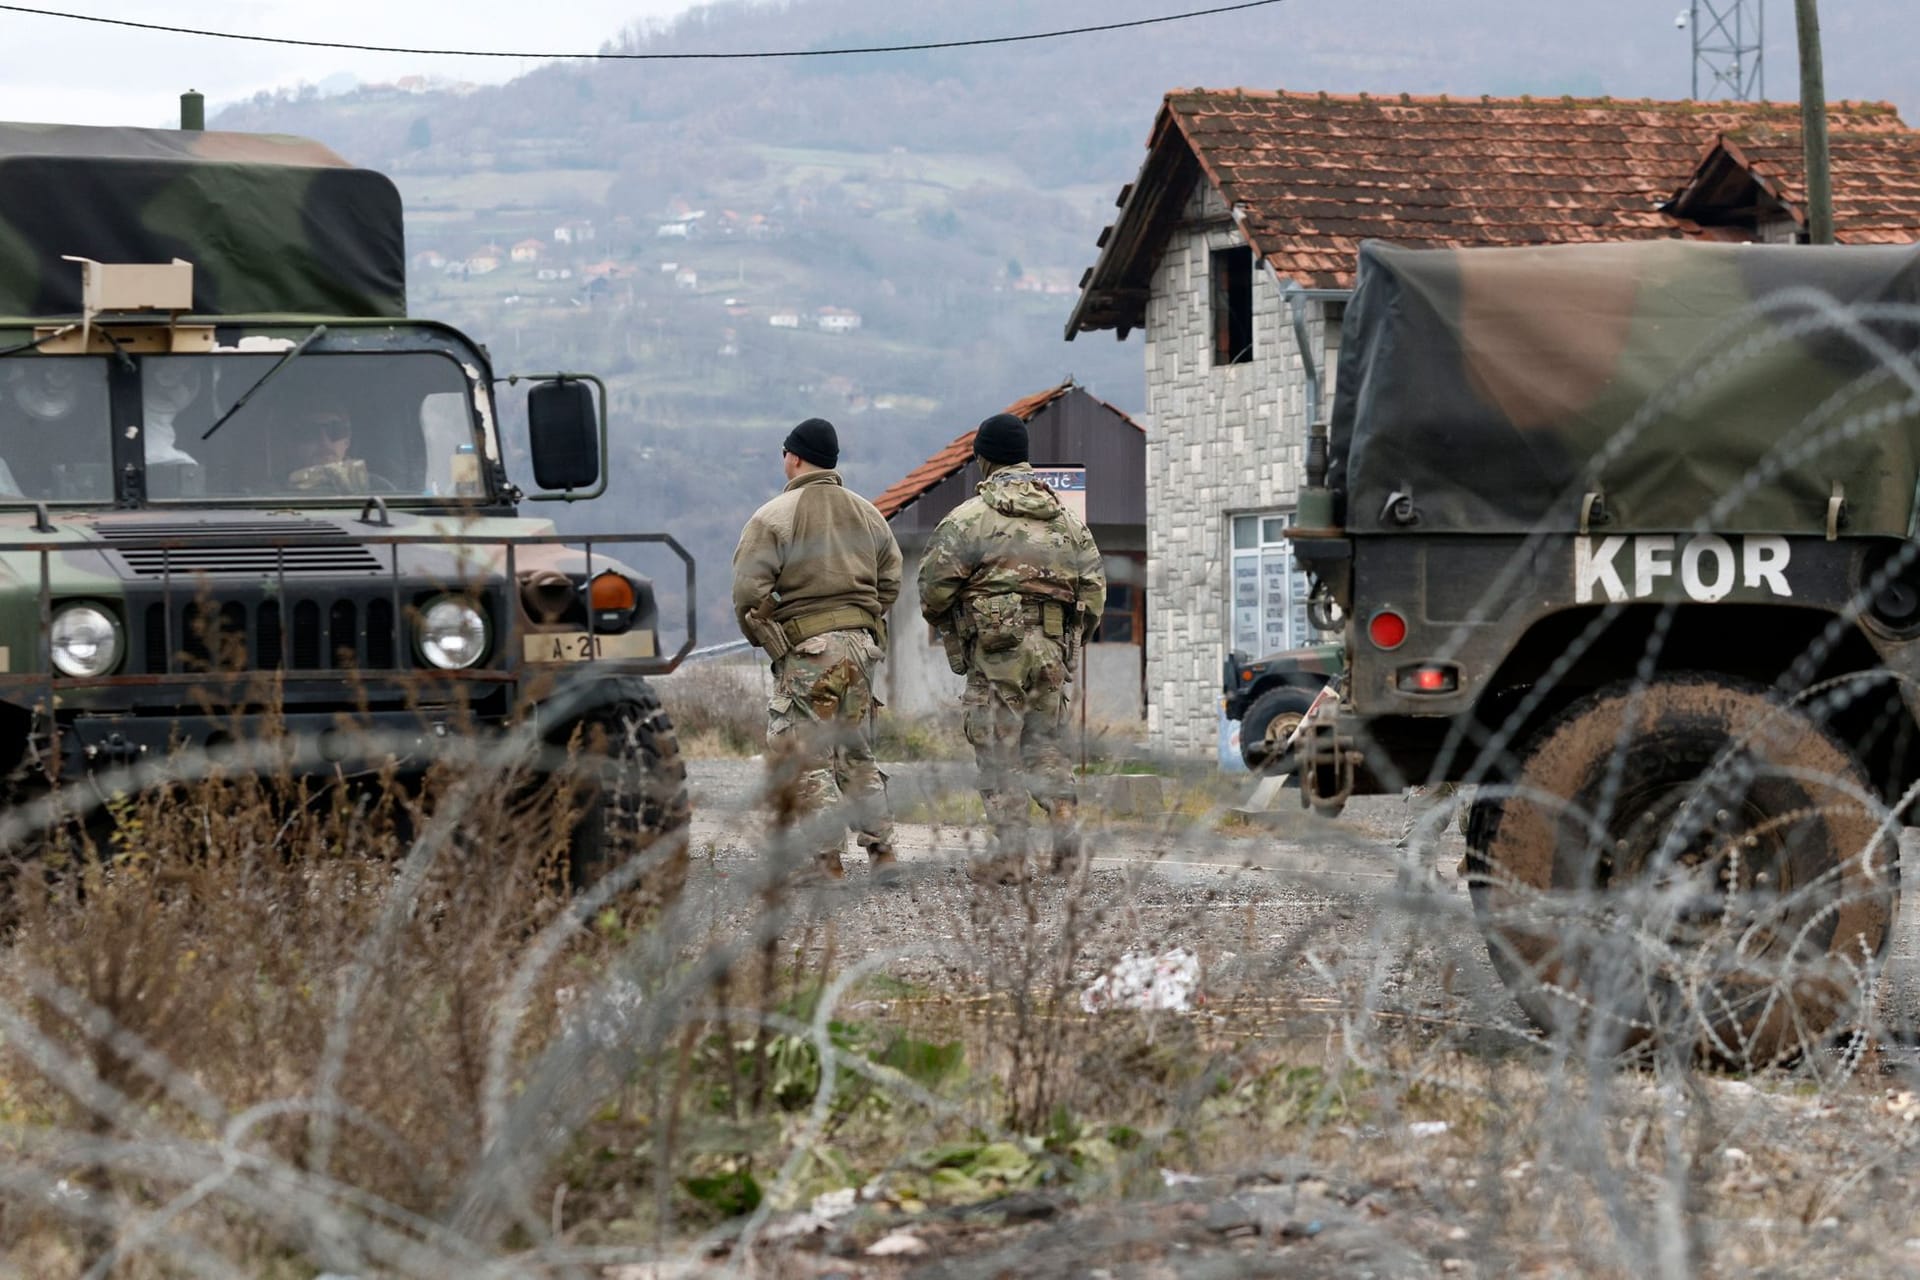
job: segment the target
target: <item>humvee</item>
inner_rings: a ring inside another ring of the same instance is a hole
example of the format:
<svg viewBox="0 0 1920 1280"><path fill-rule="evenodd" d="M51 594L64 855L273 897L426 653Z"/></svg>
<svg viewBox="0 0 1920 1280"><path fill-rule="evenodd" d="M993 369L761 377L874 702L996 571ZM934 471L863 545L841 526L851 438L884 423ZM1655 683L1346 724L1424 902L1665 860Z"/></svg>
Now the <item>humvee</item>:
<svg viewBox="0 0 1920 1280"><path fill-rule="evenodd" d="M1227 719L1240 723L1239 749L1244 765L1253 773L1284 773L1291 769L1295 758L1288 746L1319 691L1341 673L1345 652L1340 644L1325 643L1253 657L1237 651L1228 653L1223 674L1223 710Z"/></svg>
<svg viewBox="0 0 1920 1280"><path fill-rule="evenodd" d="M488 350L449 325L407 315L401 203L392 182L302 138L214 132L0 124L0 769L12 803L72 780L273 731L313 747L306 768L331 775L381 766L423 769L455 735L525 726L537 745L574 750L592 739L600 761L570 846L576 880L604 871L613 835L680 834L689 818L683 767L671 727L646 677L672 669L693 645L692 561L663 533L564 538L522 503L588 500L606 491L607 428L605 390L589 375L535 375L526 401L531 492L509 476ZM686 637L675 653L662 653L655 584L616 557L656 543L685 566Z"/></svg>
<svg viewBox="0 0 1920 1280"><path fill-rule="evenodd" d="M1712 1059L1749 1063L1786 1057L1860 1024L1896 910L1898 829L1920 770L1920 542L1920 252L1904 247L1794 247L1664 242L1552 248L1421 250L1365 245L1344 327L1332 422L1312 440L1293 547L1312 577L1317 623L1344 617L1344 696L1311 717L1299 747L1305 799L1336 812L1348 796L1443 780L1480 784L1468 827L1467 882L1496 967L1530 1017L1548 1029L1589 1028L1619 1045L1677 1044Z"/></svg>

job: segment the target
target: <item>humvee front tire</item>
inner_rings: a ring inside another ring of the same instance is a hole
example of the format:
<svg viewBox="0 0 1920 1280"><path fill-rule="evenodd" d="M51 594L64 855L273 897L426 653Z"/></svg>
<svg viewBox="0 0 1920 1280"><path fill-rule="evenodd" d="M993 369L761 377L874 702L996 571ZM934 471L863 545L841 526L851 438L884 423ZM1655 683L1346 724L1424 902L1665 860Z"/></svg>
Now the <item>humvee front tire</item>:
<svg viewBox="0 0 1920 1280"><path fill-rule="evenodd" d="M1256 773L1279 770L1286 762L1285 743L1312 705L1316 692L1292 686L1281 686L1262 693L1248 709L1241 722L1240 750L1246 767Z"/></svg>
<svg viewBox="0 0 1920 1280"><path fill-rule="evenodd" d="M569 839L567 878L575 892L589 888L631 858L647 859L649 866L620 900L644 910L661 908L676 900L687 878L690 811L685 766L673 727L651 686L638 678L622 677L616 694L603 700L551 739L554 746L577 748L585 789Z"/></svg>
<svg viewBox="0 0 1920 1280"><path fill-rule="evenodd" d="M1871 980L1890 935L1897 898L1897 845L1881 824L1858 762L1817 723L1757 689L1712 677L1678 675L1603 690L1577 702L1523 748L1515 777L1477 807L1468 862L1469 888L1495 967L1528 1017L1549 1033L1589 1035L1604 1053L1659 1043L1700 1060L1747 1068L1791 1058L1855 1024L1872 1000Z"/></svg>

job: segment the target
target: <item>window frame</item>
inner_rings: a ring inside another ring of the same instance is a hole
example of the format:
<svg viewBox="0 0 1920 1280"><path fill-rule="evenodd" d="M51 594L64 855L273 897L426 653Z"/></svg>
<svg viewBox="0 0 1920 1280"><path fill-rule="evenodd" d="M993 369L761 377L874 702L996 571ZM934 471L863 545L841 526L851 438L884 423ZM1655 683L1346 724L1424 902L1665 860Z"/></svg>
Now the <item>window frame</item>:
<svg viewBox="0 0 1920 1280"><path fill-rule="evenodd" d="M1251 247L1245 244L1212 249L1209 258L1209 322L1212 366L1216 368L1247 364L1253 361L1255 345L1253 313L1253 255Z"/></svg>
<svg viewBox="0 0 1920 1280"><path fill-rule="evenodd" d="M1325 634L1314 628L1306 613L1308 586L1305 571L1283 536L1269 536L1293 527L1297 514L1289 508L1263 508L1226 512L1226 624L1227 650L1256 657L1318 644ZM1277 627L1274 620L1270 581L1277 578L1282 595ZM1250 599L1242 600L1242 581L1250 585ZM1251 626L1242 610L1252 610Z"/></svg>

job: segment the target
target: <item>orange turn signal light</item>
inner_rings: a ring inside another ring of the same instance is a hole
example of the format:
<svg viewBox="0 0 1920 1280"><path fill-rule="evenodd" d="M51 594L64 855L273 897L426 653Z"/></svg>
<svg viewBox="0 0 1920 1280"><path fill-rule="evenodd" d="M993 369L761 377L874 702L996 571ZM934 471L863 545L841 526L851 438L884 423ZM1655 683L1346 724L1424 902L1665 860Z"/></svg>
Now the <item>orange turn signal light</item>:
<svg viewBox="0 0 1920 1280"><path fill-rule="evenodd" d="M636 601L635 591L631 582L622 575L609 571L596 576L590 583L588 596L590 606L595 612L612 611L629 611L634 608Z"/></svg>

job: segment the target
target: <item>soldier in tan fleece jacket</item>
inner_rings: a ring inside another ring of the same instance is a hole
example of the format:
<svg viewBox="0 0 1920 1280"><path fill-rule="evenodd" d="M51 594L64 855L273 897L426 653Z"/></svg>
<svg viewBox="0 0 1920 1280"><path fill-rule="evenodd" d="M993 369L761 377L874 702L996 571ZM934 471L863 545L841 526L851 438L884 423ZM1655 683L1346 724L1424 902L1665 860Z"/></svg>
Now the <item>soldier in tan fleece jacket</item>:
<svg viewBox="0 0 1920 1280"><path fill-rule="evenodd" d="M821 813L843 797L851 803L848 819L876 873L895 874L891 819L868 733L873 675L886 647L885 617L899 594L902 572L901 552L887 522L872 504L845 488L837 471L838 437L829 421L811 418L794 427L782 445L786 488L748 519L734 556L733 606L744 635L771 658L775 685L769 706L768 737L771 758L790 757L796 770L797 807L804 816ZM831 843L820 849L818 866L827 878L842 879L844 836L836 827Z"/></svg>

